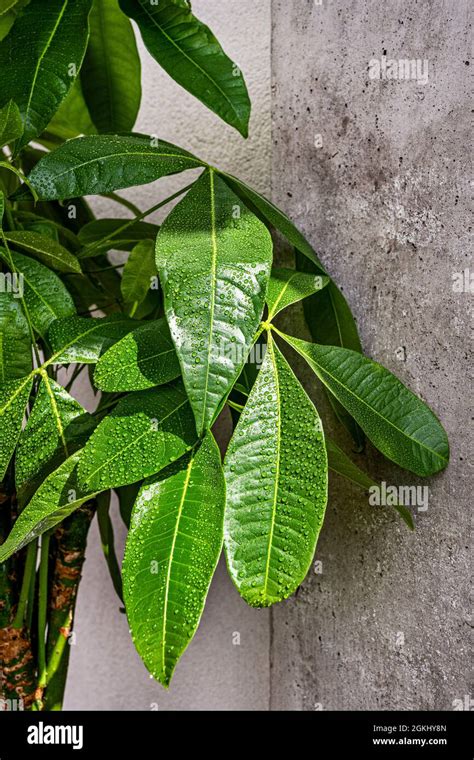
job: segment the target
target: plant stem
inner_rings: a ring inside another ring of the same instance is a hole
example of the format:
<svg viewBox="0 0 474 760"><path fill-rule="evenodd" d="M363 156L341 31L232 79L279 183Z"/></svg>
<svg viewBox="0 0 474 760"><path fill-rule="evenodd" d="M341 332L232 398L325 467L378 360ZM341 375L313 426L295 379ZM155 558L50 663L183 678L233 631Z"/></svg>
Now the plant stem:
<svg viewBox="0 0 474 760"><path fill-rule="evenodd" d="M135 215L139 215L142 213L141 210L130 201L115 193L111 192L112 193L101 194L102 197L107 198L116 202L123 206L129 210Z"/></svg>
<svg viewBox="0 0 474 760"><path fill-rule="evenodd" d="M48 567L49 555L50 533L48 532L42 535L41 544L39 575L38 608L38 670L39 676L37 688L35 694L36 705L38 709L42 709L42 702L43 692L47 682L46 655L46 630L48 587Z"/></svg>
<svg viewBox="0 0 474 760"><path fill-rule="evenodd" d="M113 238L126 229L147 216L186 192L193 186L194 182L193 182L148 209L122 225L105 237L88 246L85 246L82 250L82 254L79 258L89 257L91 252L101 248Z"/></svg>
<svg viewBox="0 0 474 760"><path fill-rule="evenodd" d="M11 627L19 629L23 627L25 618L25 615L32 579L34 575L36 567L37 545L37 541L33 541L28 546L27 554L25 562L23 577L19 600L15 617Z"/></svg>

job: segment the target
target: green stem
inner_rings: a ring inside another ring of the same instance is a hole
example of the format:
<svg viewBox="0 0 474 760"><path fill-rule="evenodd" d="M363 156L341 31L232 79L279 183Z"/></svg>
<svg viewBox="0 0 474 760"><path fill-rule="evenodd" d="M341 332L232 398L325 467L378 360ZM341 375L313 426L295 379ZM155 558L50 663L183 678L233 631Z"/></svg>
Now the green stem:
<svg viewBox="0 0 474 760"><path fill-rule="evenodd" d="M49 555L50 533L46 533L42 535L39 574L38 613L38 668L39 676L38 687L42 689L46 684L47 679L46 664L46 627L47 611L48 589L48 569Z"/></svg>
<svg viewBox="0 0 474 760"><path fill-rule="evenodd" d="M79 258L89 257L91 252L101 248L119 234L134 224L175 199L189 190L193 186L194 182L193 182L156 204L119 227L107 236L90 245L83 247L82 254Z"/></svg>
<svg viewBox="0 0 474 760"><path fill-rule="evenodd" d="M112 193L101 194L101 196L107 198L116 202L123 206L129 210L135 215L139 215L142 213L140 209L131 202L115 193L111 192Z"/></svg>
<svg viewBox="0 0 474 760"><path fill-rule="evenodd" d="M36 567L37 545L37 541L33 541L28 546L24 569L19 601L15 617L11 627L19 629L23 627L32 578L35 572Z"/></svg>
<svg viewBox="0 0 474 760"><path fill-rule="evenodd" d="M227 402L228 406L229 406L240 413L243 411L244 407L244 406L232 401L229 399L227 399Z"/></svg>

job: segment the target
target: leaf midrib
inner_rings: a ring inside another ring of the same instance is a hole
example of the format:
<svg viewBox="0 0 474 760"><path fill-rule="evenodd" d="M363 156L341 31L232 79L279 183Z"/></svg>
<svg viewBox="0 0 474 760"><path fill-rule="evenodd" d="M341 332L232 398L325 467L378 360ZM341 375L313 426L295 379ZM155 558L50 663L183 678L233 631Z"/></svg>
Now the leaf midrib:
<svg viewBox="0 0 474 760"><path fill-rule="evenodd" d="M267 589L269 576L274 530L276 518L277 500L279 484L280 464L281 440L281 411L280 394L278 374L273 345L273 340L270 333L268 333L268 350L270 353L274 371L275 385L277 400L277 435L276 437L277 445L275 469L275 483L272 510L272 516L268 543L267 560L265 570L263 592L264 596L267 597Z"/></svg>

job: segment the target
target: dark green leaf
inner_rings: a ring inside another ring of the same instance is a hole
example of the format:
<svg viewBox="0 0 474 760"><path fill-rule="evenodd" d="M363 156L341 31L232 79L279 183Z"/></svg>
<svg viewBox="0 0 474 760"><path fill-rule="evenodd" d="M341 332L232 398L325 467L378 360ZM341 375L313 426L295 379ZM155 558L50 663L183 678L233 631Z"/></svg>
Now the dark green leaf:
<svg viewBox="0 0 474 760"><path fill-rule="evenodd" d="M219 449L209 431L199 449L144 483L133 510L123 566L124 598L134 644L150 673L167 688L178 660L188 645L198 627L210 583L220 555L222 544L225 487Z"/></svg>
<svg viewBox="0 0 474 760"><path fill-rule="evenodd" d="M190 4L184 0L161 0L157 3L151 3L147 0L120 0L121 9L137 22L145 44L150 53L172 78L243 135L247 138L250 113L250 102L244 79L238 67L227 57L211 30L192 14Z"/></svg>
<svg viewBox="0 0 474 760"><path fill-rule="evenodd" d="M252 606L268 606L290 596L303 581L311 564L324 515L327 497L327 457L320 418L314 406L269 334L266 356L230 442L224 465L227 495L225 525L225 545L230 574L242 597Z"/></svg>
<svg viewBox="0 0 474 760"><path fill-rule="evenodd" d="M0 386L0 481L3 480L6 471L20 435L22 423L33 382L31 375L21 379L8 381Z"/></svg>
<svg viewBox="0 0 474 760"><path fill-rule="evenodd" d="M80 446L72 441L71 430L73 421L86 413L83 407L67 393L65 389L48 376L46 372L42 372L42 379L27 424L20 437L15 457L15 476L17 492L21 492L33 482L44 480L45 471L54 469Z"/></svg>
<svg viewBox="0 0 474 760"><path fill-rule="evenodd" d="M277 268L273 268L268 286L266 301L269 311L267 319L271 321L277 314L288 306L309 296L320 290L328 284L329 278L318 274L314 275L306 274L289 269Z"/></svg>
<svg viewBox="0 0 474 760"><path fill-rule="evenodd" d="M81 137L67 142L41 159L29 175L30 184L37 193L40 200L66 199L84 195L94 195L106 193L122 188L150 183L161 177L204 166L200 160L178 147L152 137L134 134L132 135L93 135ZM27 188L23 185L14 196L14 200L28 200L31 196Z"/></svg>
<svg viewBox="0 0 474 760"><path fill-rule="evenodd" d="M11 99L4 107L0 109L0 148L7 144L12 142L21 136L23 129L23 124L18 107Z"/></svg>
<svg viewBox="0 0 474 760"><path fill-rule="evenodd" d="M19 231L5 232L5 238L16 247L26 251L37 258L51 268L61 272L70 272L81 273L81 267L76 257L60 244L51 238L34 231L24 231Z"/></svg>
<svg viewBox="0 0 474 760"><path fill-rule="evenodd" d="M0 385L7 380L20 378L30 373L32 368L32 353L31 338L28 324L19 301L15 294L7 290L1 293L0 302Z"/></svg>
<svg viewBox="0 0 474 760"><path fill-rule="evenodd" d="M94 383L99 389L111 392L143 390L158 385L170 382L179 376L180 372L179 364L166 321L161 319L142 324L135 330L124 337L104 354L98 362L94 375Z"/></svg>
<svg viewBox="0 0 474 760"><path fill-rule="evenodd" d="M125 264L122 275L121 288L125 303L132 305L131 315L133 315L138 305L143 302L157 278L157 271L155 261L155 248L152 240L142 240L133 249Z"/></svg>
<svg viewBox="0 0 474 760"><path fill-rule="evenodd" d="M54 322L49 330L48 339L54 354L49 361L54 364L83 363L87 364L96 363L102 355L115 343L132 330L138 327L139 323L123 315L112 315L108 317L92 319L76 316Z"/></svg>
<svg viewBox="0 0 474 760"><path fill-rule="evenodd" d="M77 464L81 452L76 452L56 470L50 474L18 517L6 541L0 547L0 562L3 562L14 553L36 538L60 523L80 506L95 495L82 490L77 480Z"/></svg>
<svg viewBox="0 0 474 760"><path fill-rule="evenodd" d="M439 421L430 409L391 373L379 364L355 352L342 348L313 344L285 335L285 340L302 355L323 383L355 419L375 446L389 459L420 476L431 475L444 468L449 461L449 446L446 434Z"/></svg>
<svg viewBox="0 0 474 760"><path fill-rule="evenodd" d="M113 525L110 516L110 490L97 495L97 513L98 523L102 547L114 588L120 600L123 602L122 591L122 582L120 570L117 559L115 550Z"/></svg>
<svg viewBox="0 0 474 760"><path fill-rule="evenodd" d="M136 222L125 229L121 233L115 234L118 229L124 226L124 219L100 219L89 223L82 228L79 234L79 239L84 247L95 244L100 240L110 237L110 241L105 240L103 245L100 249L94 248L93 254L96 256L99 250L106 251L111 249L125 251L129 251L139 242L145 239L155 241L159 228L157 225L141 221ZM85 249L81 254L85 256Z"/></svg>
<svg viewBox="0 0 474 760"><path fill-rule="evenodd" d="M23 276L24 290L24 298L33 327L41 337L45 337L49 327L54 320L74 314L75 310L73 300L58 276L45 266L33 259L15 252L11 252L11 257L16 270ZM6 261L5 255L0 251L0 255Z"/></svg>
<svg viewBox="0 0 474 760"><path fill-rule="evenodd" d="M129 529L132 510L142 484L142 480L138 482L124 486L119 487L115 489L118 497L120 514L127 528Z"/></svg>
<svg viewBox="0 0 474 760"><path fill-rule="evenodd" d="M63 141L73 138L79 135L86 135L95 134L97 131L92 121L84 99L80 79L81 78L77 78L69 93L48 125L46 131L41 137L41 143L52 150Z"/></svg>
<svg viewBox="0 0 474 760"><path fill-rule="evenodd" d="M101 422L84 448L79 467L80 478L89 488L97 491L129 484L154 474L184 454L196 441L193 417L187 398L181 383L134 393L119 402L110 415Z"/></svg>
<svg viewBox="0 0 474 760"><path fill-rule="evenodd" d="M90 36L86 54L81 71L81 79L84 96L93 121L99 132L129 132L133 127L139 110L141 95L141 67L133 30L129 20L121 11L116 0L94 0L90 18Z"/></svg>
<svg viewBox="0 0 474 760"><path fill-rule="evenodd" d="M366 491L375 486L378 487L378 484L357 466L352 461L334 442L326 437L326 445L328 457L328 464L330 469L361 488ZM404 505L395 505L393 506L411 530L415 528L411 512Z"/></svg>
<svg viewBox="0 0 474 760"><path fill-rule="evenodd" d="M7 36L0 45L0 101L2 105L11 99L18 105L24 125L23 134L16 148L22 147L42 132L69 91L79 71L86 48L88 33L87 19L91 5L91 0L48 0L47 13L43 0L32 0L16 21L14 33Z"/></svg>
<svg viewBox="0 0 474 760"><path fill-rule="evenodd" d="M157 266L164 292L166 314L182 369L182 374L200 433L211 425L222 401L237 378L244 364L262 314L272 258L272 241L267 229L240 201L218 176L211 170L204 173L166 219L159 232L156 244Z"/></svg>

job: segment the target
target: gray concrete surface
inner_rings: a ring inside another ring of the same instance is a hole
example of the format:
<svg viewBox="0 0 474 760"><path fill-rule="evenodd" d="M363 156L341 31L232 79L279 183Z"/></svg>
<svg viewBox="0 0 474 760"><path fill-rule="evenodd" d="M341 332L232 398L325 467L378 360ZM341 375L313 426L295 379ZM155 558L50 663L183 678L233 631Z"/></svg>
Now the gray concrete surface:
<svg viewBox="0 0 474 760"><path fill-rule="evenodd" d="M468 56L468 2L376 0L273 1L272 57L273 100L272 197L299 225L343 288L356 314L366 352L392 370L435 409L446 427L452 447L451 465L445 473L429 481L429 510L416 516L417 530L413 535L385 508L372 507L351 487L335 481L317 553L323 572L310 574L295 599L273 609L271 709L430 709L451 710L473 690L469 683L468 554L471 497L468 478L469 406L469 310L472 294L453 291L454 278L469 265L469 159ZM428 83L405 79L379 80L368 78L369 62L384 55L392 59L428 59ZM388 483L413 485L422 482L384 463L372 450L357 460ZM308 387L318 396L308 371L303 370ZM350 449L350 443L343 435L339 440ZM302 329L297 318L290 327Z"/></svg>

